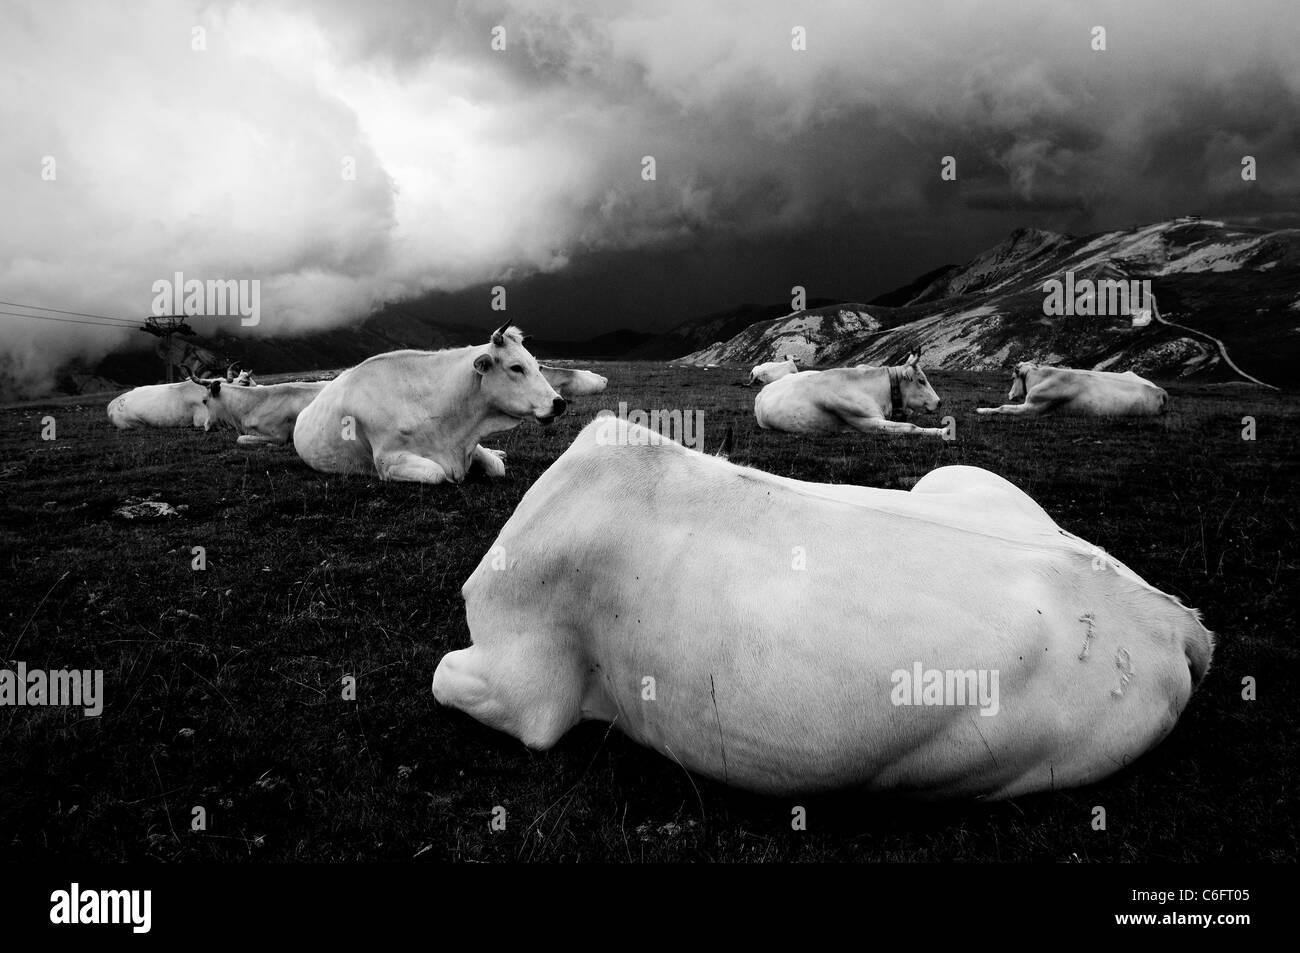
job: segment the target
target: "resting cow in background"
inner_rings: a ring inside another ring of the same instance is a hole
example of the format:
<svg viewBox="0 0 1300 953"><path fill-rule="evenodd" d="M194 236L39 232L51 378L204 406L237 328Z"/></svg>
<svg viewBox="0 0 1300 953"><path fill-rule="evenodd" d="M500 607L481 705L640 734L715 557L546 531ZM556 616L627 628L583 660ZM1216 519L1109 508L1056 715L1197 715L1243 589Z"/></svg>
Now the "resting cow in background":
<svg viewBox="0 0 1300 953"><path fill-rule="evenodd" d="M436 351L401 350L378 355L338 375L302 414L293 435L298 454L311 467L324 472L377 474L381 479L434 483L462 481L475 462L494 478L505 475L504 453L483 448L479 442L489 435L512 429L528 418L547 425L566 410L566 402L547 381L533 356L525 349L519 329L505 326L492 333L489 344Z"/></svg>
<svg viewBox="0 0 1300 953"><path fill-rule="evenodd" d="M201 379L191 377L192 382L207 389L203 401L213 423L231 426L240 432L236 443L247 446L269 444L282 445L288 442L293 433L298 416L325 387L327 382L291 382L246 388L227 386L221 379Z"/></svg>
<svg viewBox="0 0 1300 953"><path fill-rule="evenodd" d="M570 368L562 368L539 364L539 369L547 381L561 397L568 399L602 393L606 388L608 381L606 377L584 369Z"/></svg>
<svg viewBox="0 0 1300 953"><path fill-rule="evenodd" d="M152 385L138 387L112 400L107 407L107 414L111 423L119 429L189 427L203 427L205 431L211 429L210 417L204 402L207 391L203 385L188 380L175 383ZM224 381L232 386L248 387L253 385L252 372L247 370L235 373L236 363L227 368Z"/></svg>
<svg viewBox="0 0 1300 953"><path fill-rule="evenodd" d="M945 428L922 428L907 422L888 419L892 413L902 410L936 412L942 404L919 365L919 354L913 353L903 365L884 367L862 365L818 371L803 371L783 377L764 387L755 398L755 416L760 427L792 433L817 433L853 429L865 432L905 433L944 436Z"/></svg>
<svg viewBox="0 0 1300 953"><path fill-rule="evenodd" d="M752 368L750 379L745 386L751 386L756 383L766 384L799 371L798 365L792 355L786 355L784 360L760 364Z"/></svg>
<svg viewBox="0 0 1300 953"><path fill-rule="evenodd" d="M1023 362L1016 366L1008 399L1012 401L1023 399L1023 403L1007 404L993 408L976 408L979 414L1041 415L1046 413L1073 415L1106 416L1150 416L1165 413L1169 408L1169 397L1165 390L1130 371L1120 373L1066 368Z"/></svg>

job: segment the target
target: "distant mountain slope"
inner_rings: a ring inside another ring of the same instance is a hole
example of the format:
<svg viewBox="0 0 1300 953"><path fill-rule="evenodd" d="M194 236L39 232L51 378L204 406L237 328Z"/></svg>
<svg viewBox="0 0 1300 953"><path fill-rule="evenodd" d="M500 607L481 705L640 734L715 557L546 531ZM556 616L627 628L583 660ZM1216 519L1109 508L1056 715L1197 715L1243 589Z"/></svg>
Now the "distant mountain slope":
<svg viewBox="0 0 1300 953"><path fill-rule="evenodd" d="M920 276L906 285L871 300L866 304L887 307L897 307L905 305L930 286L958 270L959 266L950 264L942 266Z"/></svg>
<svg viewBox="0 0 1300 953"><path fill-rule="evenodd" d="M632 360L672 360L694 351L731 338L757 322L780 317L789 311L788 305L765 305L746 303L731 309L712 313L686 321L629 352L625 357ZM832 299L819 298L809 302L813 308L834 303Z"/></svg>
<svg viewBox="0 0 1300 953"><path fill-rule="evenodd" d="M859 303L842 303L808 309L753 323L728 340L716 342L673 363L701 365L708 364L751 364L791 355L802 365L836 363L839 357L870 337L880 333L883 323L896 309L870 309Z"/></svg>
<svg viewBox="0 0 1300 953"><path fill-rule="evenodd" d="M1026 360L1102 369L1129 369L1159 377L1236 378L1213 343L1156 321L1136 328L1128 316L1049 316L1044 309L1044 283L1072 271L1074 279L1150 281L1154 311L1163 318L1219 338L1241 369L1270 383L1291 384L1300 380L1300 230L1269 231L1186 218L1125 230L1078 237L1024 228L959 267L943 269L885 297L895 306L847 304L792 313L757 323L726 340L685 355L681 363L746 365L772 359L800 342L805 362L823 366L850 363L888 363L920 344L930 365L962 369L992 369Z"/></svg>
<svg viewBox="0 0 1300 953"><path fill-rule="evenodd" d="M528 350L540 359L554 358L575 359L626 359L627 354L662 338L659 334L623 329L609 332L583 341L555 340L531 337L526 338Z"/></svg>

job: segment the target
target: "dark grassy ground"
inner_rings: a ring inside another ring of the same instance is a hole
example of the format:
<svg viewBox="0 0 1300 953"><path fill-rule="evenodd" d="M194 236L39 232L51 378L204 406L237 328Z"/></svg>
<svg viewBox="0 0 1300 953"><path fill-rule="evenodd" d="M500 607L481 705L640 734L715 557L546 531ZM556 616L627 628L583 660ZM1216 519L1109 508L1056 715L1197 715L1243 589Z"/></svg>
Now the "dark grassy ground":
<svg viewBox="0 0 1300 953"><path fill-rule="evenodd" d="M1005 398L1005 375L930 374L959 428L955 442L855 435L799 438L756 430L751 391L731 386L735 372L621 364L601 366L611 388L547 431L530 424L490 442L510 453L506 481L434 488L314 474L289 449L244 451L228 432L119 432L108 426L101 403L51 407L59 439L40 441L41 407L0 411L0 659L38 668L104 668L107 703L98 720L68 709L0 708L0 854L16 857L302 860L421 859L1240 860L1295 858L1297 851L1297 522L1300 407L1292 396L1241 387L1172 387L1176 413L1160 421L978 419L972 408ZM1066 528L1113 553L1154 584L1200 608L1220 639L1213 669L1169 741L1098 786L991 805L919 806L851 795L807 798L808 831L790 831L791 803L744 795L698 778L598 724L583 725L545 755L434 704L428 685L439 657L469 640L458 591L524 492L599 408L703 409L711 450L734 423L737 461L801 479L906 488L935 466L959 462L987 467L1017 482ZM111 515L126 497L152 495L187 508L180 518L133 525ZM192 806L208 809L209 831L190 832ZM358 701L341 701L340 678L358 677ZM1257 417L1258 440L1241 440L1241 417ZM1259 701L1240 699L1245 675L1258 679ZM1091 830L1093 805L1107 808L1107 831ZM208 571L190 569L195 545L206 547ZM488 829L496 805L508 812L505 832Z"/></svg>

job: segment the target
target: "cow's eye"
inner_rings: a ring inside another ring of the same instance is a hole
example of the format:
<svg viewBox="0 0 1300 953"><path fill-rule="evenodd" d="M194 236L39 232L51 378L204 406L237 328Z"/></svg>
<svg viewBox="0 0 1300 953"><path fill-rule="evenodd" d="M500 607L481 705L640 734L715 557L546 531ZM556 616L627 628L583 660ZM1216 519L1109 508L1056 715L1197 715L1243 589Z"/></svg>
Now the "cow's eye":
<svg viewBox="0 0 1300 953"><path fill-rule="evenodd" d="M511 366L510 370L515 373L519 373L520 374L524 373L524 369L521 365L517 364L512 366Z"/></svg>

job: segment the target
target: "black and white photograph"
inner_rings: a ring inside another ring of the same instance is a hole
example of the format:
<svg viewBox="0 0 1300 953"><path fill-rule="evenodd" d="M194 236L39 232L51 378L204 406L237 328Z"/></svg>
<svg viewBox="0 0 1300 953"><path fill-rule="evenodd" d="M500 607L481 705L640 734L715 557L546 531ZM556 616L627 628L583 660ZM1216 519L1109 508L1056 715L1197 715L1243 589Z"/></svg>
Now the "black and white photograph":
<svg viewBox="0 0 1300 953"><path fill-rule="evenodd" d="M1300 543L1300 8L1291 0L373 0L0 0L0 856L5 926L75 939L202 936L201 905L220 905L225 926L288 907L328 939L328 912L395 882L412 897L382 915L389 926L451 916L490 883L556 891L549 916L593 886L650 897L667 889L760 914L768 902L741 885L759 867L802 893L807 870L881 912L945 921L933 897L959 891L988 914L1105 936L1202 930L1230 944L1265 924L1274 868L1300 856Z"/></svg>

